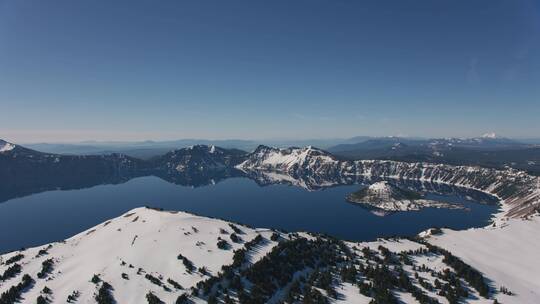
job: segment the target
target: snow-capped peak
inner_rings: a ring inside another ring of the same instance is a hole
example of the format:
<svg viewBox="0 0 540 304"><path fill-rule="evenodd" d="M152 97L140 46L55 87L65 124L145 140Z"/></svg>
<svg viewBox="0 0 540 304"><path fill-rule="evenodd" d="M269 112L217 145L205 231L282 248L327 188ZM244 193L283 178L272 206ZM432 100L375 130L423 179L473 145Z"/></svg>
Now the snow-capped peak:
<svg viewBox="0 0 540 304"><path fill-rule="evenodd" d="M369 190L374 191L389 191L390 189L390 184L386 181L382 181L371 184L368 188Z"/></svg>
<svg viewBox="0 0 540 304"><path fill-rule="evenodd" d="M498 137L495 132L488 132L490 133L486 133L482 135L482 138L493 139L499 138Z"/></svg>
<svg viewBox="0 0 540 304"><path fill-rule="evenodd" d="M10 143L3 140L0 140L0 153L2 153L7 152L12 150L16 147L15 145Z"/></svg>
<svg viewBox="0 0 540 304"><path fill-rule="evenodd" d="M335 165L337 162L332 155L322 150L309 146L302 148L295 147L284 149L274 148L261 145L242 163L236 167L240 169L255 169L275 171L286 172L294 171L300 168L312 169L316 171L321 166L329 164Z"/></svg>

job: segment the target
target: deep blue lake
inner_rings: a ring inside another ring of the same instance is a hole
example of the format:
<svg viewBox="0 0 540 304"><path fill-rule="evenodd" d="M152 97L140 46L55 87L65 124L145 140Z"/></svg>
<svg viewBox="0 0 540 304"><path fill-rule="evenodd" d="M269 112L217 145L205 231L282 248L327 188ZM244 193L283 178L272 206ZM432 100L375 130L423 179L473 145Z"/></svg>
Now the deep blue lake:
<svg viewBox="0 0 540 304"><path fill-rule="evenodd" d="M324 233L341 238L362 241L372 240L378 237L395 235L410 236L430 227L449 227L455 229L484 226L498 207L493 204L481 204L458 195L444 195L428 194L428 198L449 202L461 203L471 210L456 210L427 208L420 211L395 213L384 217L378 216L356 204L348 203L345 199L346 195L359 189L360 185L344 185L311 192L297 187L277 184L262 187L246 177L230 178L215 185L194 188L172 184L152 176L136 178L119 185L102 185L80 190L50 191L13 199L0 203L0 253L64 239L136 207L149 206L191 212L201 215L221 218L259 227L284 229L290 231L304 231Z"/></svg>

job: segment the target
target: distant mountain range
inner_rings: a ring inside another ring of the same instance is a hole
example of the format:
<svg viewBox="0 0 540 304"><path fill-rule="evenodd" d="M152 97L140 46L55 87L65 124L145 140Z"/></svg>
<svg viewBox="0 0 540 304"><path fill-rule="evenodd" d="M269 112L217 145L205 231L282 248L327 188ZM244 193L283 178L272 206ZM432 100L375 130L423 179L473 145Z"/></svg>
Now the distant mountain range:
<svg viewBox="0 0 540 304"><path fill-rule="evenodd" d="M430 151L438 151L458 148L486 150L509 149L516 149L525 148L532 145L524 143L512 139L496 137L494 134L485 134L484 136L475 138L449 138L427 139L412 139L400 137L389 137L368 139L354 144L342 144L327 148L330 152L346 152L360 150L369 150L386 149L397 150L408 147L423 148Z"/></svg>
<svg viewBox="0 0 540 304"><path fill-rule="evenodd" d="M238 149L250 152L262 144L282 148L292 146L316 146L324 149L333 146L340 144L356 143L365 140L369 139L369 137L355 137L347 139L328 139L284 140L266 140L262 141L254 140L235 140L237 139L223 140L187 139L168 141L152 141L130 142L95 142L93 141L69 144L63 143L41 143L27 144L26 147L36 150L51 153L63 154L84 155L92 154L95 155L117 153L125 154L136 158L147 159L168 153L170 151L198 145L217 146L229 149Z"/></svg>
<svg viewBox="0 0 540 304"><path fill-rule="evenodd" d="M247 151L252 151L261 145L283 148L292 147L313 146L336 153L341 153L345 156L355 158L365 153L358 154L357 150L388 148L389 144L411 145L416 147L433 143L435 147L441 148L444 144L467 149L501 149L506 148L510 149L540 146L540 139L520 139L520 140L500 138L491 132L481 137L468 139L453 138L439 139L432 139L405 137L378 137L360 136L349 138L316 139L296 140L240 140L236 139L220 140L192 139L185 139L169 141L112 142L104 142L90 141L78 143L40 143L26 144L27 148L49 153L76 155L98 155L118 153L141 159L147 159L168 153L170 151L197 145L217 146L229 149L237 149ZM377 155L380 151L375 151L367 156Z"/></svg>
<svg viewBox="0 0 540 304"><path fill-rule="evenodd" d="M348 142L329 147L325 150L341 160L363 160L368 159L391 160L409 162L418 162L441 163L455 165L474 165L502 169L510 167L526 171L535 175L540 175L540 145L527 144L511 139L498 137L490 133L481 137L465 139L455 138L427 139L416 139L397 137L372 138L364 137L350 138ZM145 150L148 154L142 158L123 153L106 153L106 151L86 154L54 153L46 151L41 152L0 140L0 155L4 161L8 155L15 163L24 160L42 167L57 168L69 163L71 167L78 163L85 169L85 164L91 164L98 168L105 163L111 168L119 167L122 171L131 170L159 170L180 172L188 170L191 174L197 171L209 171L205 169L230 168L248 158L248 166L260 166L264 159L252 159L254 155L262 155L269 152L277 152L282 156L292 157L290 148L271 147L260 145L252 149L232 148L228 146L250 146L255 142L235 140L222 141L225 147L215 145L199 144L176 149L166 150L168 145L173 145L173 142L150 142L127 144L123 145L124 149L132 148L131 152ZM317 148L299 151L304 156L319 153ZM174 141L180 146L197 140ZM253 151L250 158L247 151ZM154 155L159 149L162 153ZM177 170L173 165L184 170Z"/></svg>
<svg viewBox="0 0 540 304"><path fill-rule="evenodd" d="M396 137L378 138L352 144L342 144L327 148L327 150L337 156L346 159L354 160L367 159L379 159L412 162L421 162L442 163L456 165L476 165L501 169L507 167L523 170L536 175L540 174L540 145L529 144L511 139L497 137L493 134L487 134L481 137L465 139L453 138L431 139L412 139Z"/></svg>

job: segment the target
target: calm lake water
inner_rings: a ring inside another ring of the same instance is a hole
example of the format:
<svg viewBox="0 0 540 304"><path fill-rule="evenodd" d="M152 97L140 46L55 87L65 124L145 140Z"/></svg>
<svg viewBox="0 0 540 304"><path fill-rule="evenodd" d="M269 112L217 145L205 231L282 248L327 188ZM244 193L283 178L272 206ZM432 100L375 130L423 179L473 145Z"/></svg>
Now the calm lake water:
<svg viewBox="0 0 540 304"><path fill-rule="evenodd" d="M64 239L134 208L146 205L171 210L178 210L235 221L256 227L277 228L293 231L306 231L324 233L346 239L364 241L383 236L401 235L410 236L430 227L443 226L459 229L486 225L498 206L477 203L455 195L427 195L432 199L463 204L471 210L425 209L420 211L396 213L383 217L377 216L358 205L346 202L344 196L359 189L360 185L346 185L310 192L298 187L283 185L260 186L248 178L231 178L211 186L194 188L172 184L156 177L139 177L119 185L104 185L78 190L44 192L0 203L0 253Z"/></svg>

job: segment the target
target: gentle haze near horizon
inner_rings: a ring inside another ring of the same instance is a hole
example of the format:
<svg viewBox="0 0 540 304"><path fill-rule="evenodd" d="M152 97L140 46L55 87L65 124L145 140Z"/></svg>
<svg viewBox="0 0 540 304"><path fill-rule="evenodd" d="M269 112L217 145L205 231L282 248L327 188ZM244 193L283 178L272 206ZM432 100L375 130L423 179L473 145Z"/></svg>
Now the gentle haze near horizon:
<svg viewBox="0 0 540 304"><path fill-rule="evenodd" d="M539 137L540 124L540 2L532 0L498 1L165 1L7 1L0 1L0 137L15 142L52 142L94 140L158 140L184 138L229 138L252 139L277 138L322 138L395 135L434 137L470 137L492 132L511 137Z"/></svg>

